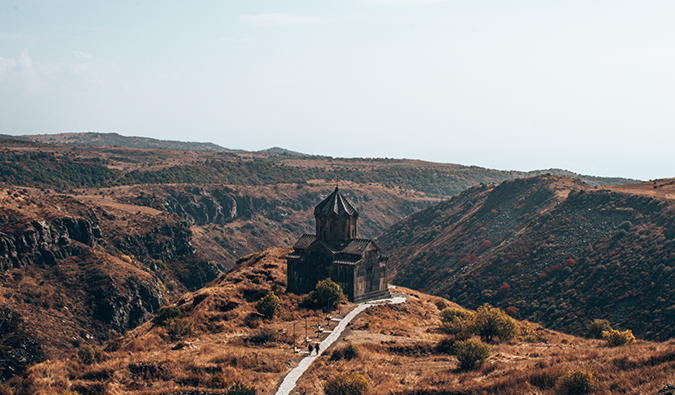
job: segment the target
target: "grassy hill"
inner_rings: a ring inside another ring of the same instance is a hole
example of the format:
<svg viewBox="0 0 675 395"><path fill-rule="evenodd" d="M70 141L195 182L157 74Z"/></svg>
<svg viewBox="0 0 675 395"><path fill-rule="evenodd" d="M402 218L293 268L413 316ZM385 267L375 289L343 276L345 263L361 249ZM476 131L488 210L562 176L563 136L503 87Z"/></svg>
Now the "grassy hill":
<svg viewBox="0 0 675 395"><path fill-rule="evenodd" d="M299 362L303 355L292 353L294 326L302 343L304 322L326 322L324 313L299 307L300 296L285 292L285 256L289 250L271 249L247 257L232 271L200 290L183 294L173 305L180 316L171 321L146 323L110 342L103 348L88 350L84 341L78 356L74 353L65 358L46 361L30 367L22 377L13 379L6 390L18 394L48 395L68 390L84 394L223 394L234 385L242 385L260 395L272 395L287 372ZM675 380L675 342L657 343L641 341L622 347L607 347L601 340L590 340L562 334L522 322L518 323L526 332L537 335L491 344L491 354L484 364L472 370L461 370L457 359L442 347L451 338L441 331L438 304L440 298L398 287L394 290L407 297L407 303L372 307L356 319L338 341L321 355L300 379L294 393L322 395L325 382L338 374L349 372L363 375L370 385L369 395L458 394L557 394L566 392L559 379L572 370L583 369L594 375L597 393L635 393L652 394ZM270 290L279 295L282 311L270 321L255 312L255 302ZM360 350L355 358L347 360L333 357L333 353L351 344ZM355 306L347 303L331 314L341 317Z"/></svg>
<svg viewBox="0 0 675 395"><path fill-rule="evenodd" d="M675 329L671 324L675 318L675 291L672 287L675 277L675 203L672 199L673 184L666 180L631 186L596 188L569 178L541 176L532 178L512 180L496 185L483 185L472 188L452 198L408 217L391 227L378 238L378 242L392 257L394 274L393 281L412 288L424 290L472 308L488 302L503 308L513 308L522 317L554 329L579 334L591 319L604 318L624 328L633 330L640 338L664 340L675 336Z"/></svg>

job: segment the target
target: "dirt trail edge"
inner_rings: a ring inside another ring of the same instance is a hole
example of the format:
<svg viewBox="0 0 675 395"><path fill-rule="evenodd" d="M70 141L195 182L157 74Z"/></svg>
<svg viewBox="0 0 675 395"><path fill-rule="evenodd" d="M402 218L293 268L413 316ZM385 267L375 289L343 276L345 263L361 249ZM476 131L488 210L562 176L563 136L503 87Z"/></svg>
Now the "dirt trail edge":
<svg viewBox="0 0 675 395"><path fill-rule="evenodd" d="M275 395L289 395L295 387L297 381L317 357L321 355L326 350L336 341L353 318L363 311L372 306L385 303L392 304L405 303L406 297L392 297L394 298L372 301L359 305L343 318L326 339L320 342L320 351L318 355L309 355L301 360L297 367L291 370L284 379Z"/></svg>

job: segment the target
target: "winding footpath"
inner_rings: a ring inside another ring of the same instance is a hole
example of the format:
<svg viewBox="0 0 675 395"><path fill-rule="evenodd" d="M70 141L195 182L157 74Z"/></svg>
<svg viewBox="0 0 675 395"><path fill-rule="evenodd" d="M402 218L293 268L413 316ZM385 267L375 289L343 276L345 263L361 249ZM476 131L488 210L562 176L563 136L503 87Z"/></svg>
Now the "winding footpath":
<svg viewBox="0 0 675 395"><path fill-rule="evenodd" d="M280 387L275 395L289 395L296 385L297 381L317 357L321 355L326 350L338 339L343 331L351 321L360 313L372 306L380 304L392 304L405 303L406 297L393 297L395 298L372 301L359 305L342 319L339 323L333 330L327 338L320 342L320 352L316 355L309 355L301 360L297 367L291 370L284 379Z"/></svg>

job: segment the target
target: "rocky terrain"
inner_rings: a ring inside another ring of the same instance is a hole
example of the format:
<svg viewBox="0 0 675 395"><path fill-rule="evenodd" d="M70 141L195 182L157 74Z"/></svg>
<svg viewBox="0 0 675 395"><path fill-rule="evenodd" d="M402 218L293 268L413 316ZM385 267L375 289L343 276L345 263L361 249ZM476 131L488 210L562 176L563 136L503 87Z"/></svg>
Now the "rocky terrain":
<svg viewBox="0 0 675 395"><path fill-rule="evenodd" d="M671 285L675 279L675 204L671 198L668 181L650 182L646 193L644 185L596 188L572 179L552 176L512 180L496 185L477 186L451 199L414 214L391 227L378 238L381 247L393 256L393 282L445 297L462 305L473 308L487 302L516 311L518 316L564 332L580 334L587 323L596 318L608 319L614 324L631 330L640 337L655 340L665 340L675 336L675 328L670 324L675 318L675 292Z"/></svg>

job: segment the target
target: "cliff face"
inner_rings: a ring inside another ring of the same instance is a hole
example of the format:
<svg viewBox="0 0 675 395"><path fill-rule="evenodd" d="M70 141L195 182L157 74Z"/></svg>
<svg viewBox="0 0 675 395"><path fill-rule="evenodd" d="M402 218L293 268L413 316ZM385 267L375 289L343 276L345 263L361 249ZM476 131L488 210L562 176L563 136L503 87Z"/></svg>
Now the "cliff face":
<svg viewBox="0 0 675 395"><path fill-rule="evenodd" d="M0 232L0 270L3 271L24 266L40 264L54 264L57 259L63 259L80 253L81 249L73 240L89 247L96 247L100 243L105 244L101 237L100 228L89 221L81 218L64 217L52 220L51 222L32 220L26 229L11 234ZM4 216L4 222L8 222L9 218Z"/></svg>
<svg viewBox="0 0 675 395"><path fill-rule="evenodd" d="M123 205L110 201L107 207L75 199L71 196L47 194L36 190L0 190L0 298L0 378L7 379L34 362L71 352L83 343L100 344L111 336L125 332L149 320L163 304L168 292L164 283L173 282L178 289L197 288L216 278L220 272L217 267L196 255L191 244L192 233L187 222L173 215L156 211L143 211L143 207Z"/></svg>

